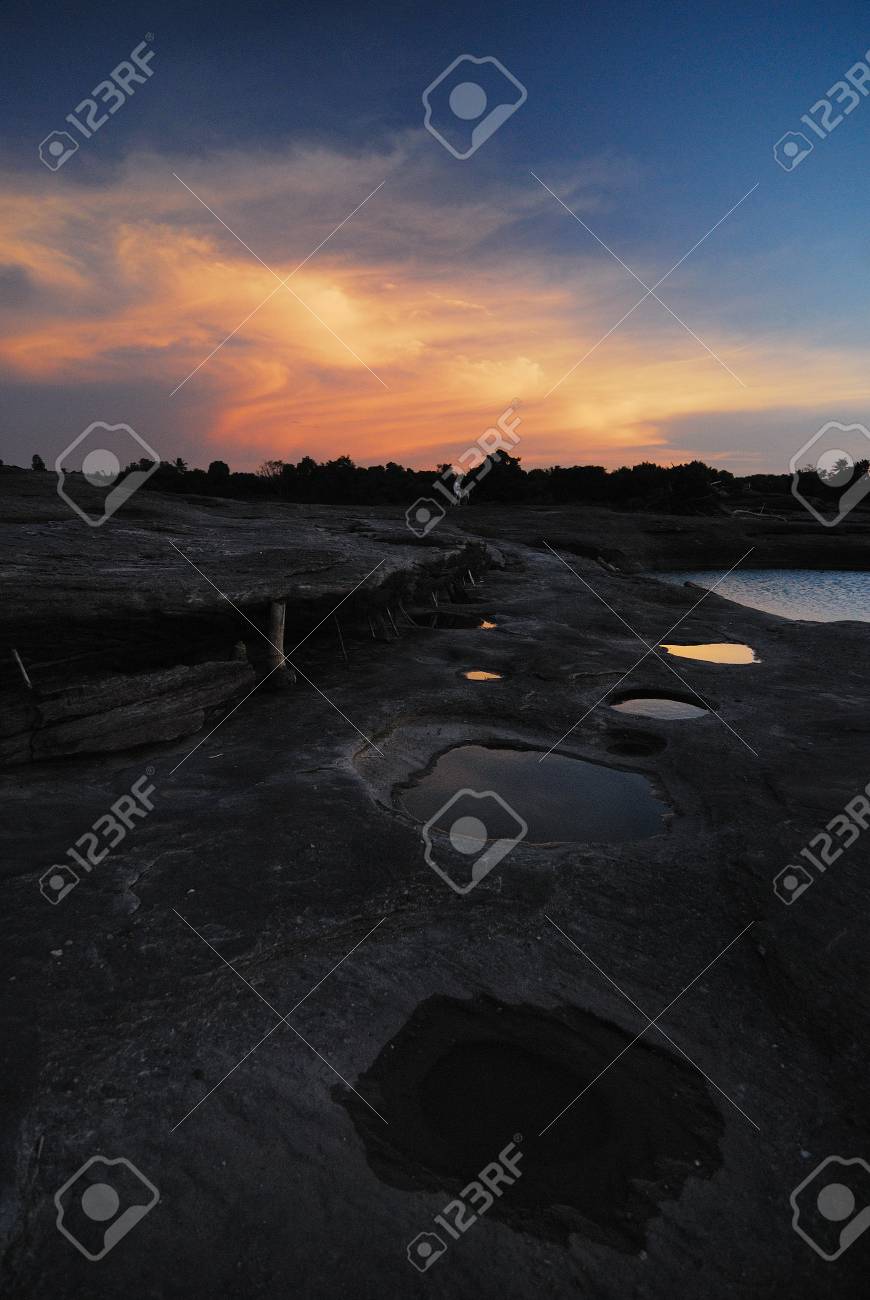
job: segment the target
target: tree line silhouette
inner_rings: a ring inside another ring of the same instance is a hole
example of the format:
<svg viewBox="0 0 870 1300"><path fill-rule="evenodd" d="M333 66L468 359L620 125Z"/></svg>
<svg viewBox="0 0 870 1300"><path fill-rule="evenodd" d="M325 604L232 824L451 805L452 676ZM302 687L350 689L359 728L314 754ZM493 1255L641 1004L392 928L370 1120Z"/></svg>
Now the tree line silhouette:
<svg viewBox="0 0 870 1300"><path fill-rule="evenodd" d="M541 506L576 503L681 514L715 513L750 493L762 498L790 500L791 474L757 474L741 477L698 460L666 467L648 461L611 470L597 465L554 466L525 470L519 458L501 450L491 458L488 470L472 470L463 480L448 463L431 470L412 469L391 461L384 465L360 466L346 454L321 463L306 455L296 463L273 459L264 461L256 472L233 472L224 460L213 460L206 470L191 467L181 458L162 461L144 485L144 490L243 499L273 499L312 504L408 506L422 496L444 501L445 491L472 505L496 502ZM806 496L825 494L842 484L827 483L812 466L800 472L800 489ZM127 466L125 472L150 469L153 462L145 458ZM852 479L869 471L867 460L856 463ZM45 471L45 462L34 454L32 469Z"/></svg>

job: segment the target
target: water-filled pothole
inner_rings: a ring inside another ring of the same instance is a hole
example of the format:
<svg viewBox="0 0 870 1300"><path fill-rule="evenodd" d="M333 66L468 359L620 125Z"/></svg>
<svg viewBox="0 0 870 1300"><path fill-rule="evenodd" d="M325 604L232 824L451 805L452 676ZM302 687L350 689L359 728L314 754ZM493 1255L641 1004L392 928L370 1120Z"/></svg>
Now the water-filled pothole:
<svg viewBox="0 0 870 1300"><path fill-rule="evenodd" d="M519 1134L521 1176L487 1211L519 1231L563 1243L573 1231L627 1253L643 1247L646 1225L663 1201L677 1199L688 1176L709 1178L721 1163L718 1145L724 1126L696 1070L644 1041L631 1044L632 1036L586 1012L568 1006L549 1011L529 1005L509 1005L483 995L466 1001L434 996L423 1002L359 1081L358 1089L390 1121L387 1126L351 1092L335 1093L352 1115L374 1174L393 1187L457 1194Z"/></svg>
<svg viewBox="0 0 870 1300"><path fill-rule="evenodd" d="M648 693L625 695L611 704L612 709L622 713L665 721L695 719L708 715L708 710L700 704L695 704L685 699Z"/></svg>
<svg viewBox="0 0 870 1300"><path fill-rule="evenodd" d="M572 842L624 842L659 834L667 805L658 797L648 776L541 750L471 744L458 746L443 753L415 783L401 790L401 805L423 824L445 809L433 828L449 835L459 817L468 812L484 822L488 839L517 838L517 819L494 798L479 801L471 810L453 799L459 790L496 793L528 826L527 841L533 843Z"/></svg>
<svg viewBox="0 0 870 1300"><path fill-rule="evenodd" d="M674 644L662 644L661 648L676 657L685 658L720 664L740 665L761 662L752 647L744 643L729 643Z"/></svg>
<svg viewBox="0 0 870 1300"><path fill-rule="evenodd" d="M464 671L462 675L465 679L472 681L488 681L503 680L503 674L485 670L476 669Z"/></svg>

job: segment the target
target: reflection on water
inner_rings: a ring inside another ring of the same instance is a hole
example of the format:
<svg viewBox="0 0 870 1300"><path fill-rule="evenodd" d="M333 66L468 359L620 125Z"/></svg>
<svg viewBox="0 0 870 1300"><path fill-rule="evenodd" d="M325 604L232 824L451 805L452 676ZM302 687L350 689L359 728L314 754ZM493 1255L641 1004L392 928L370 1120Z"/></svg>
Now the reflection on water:
<svg viewBox="0 0 870 1300"><path fill-rule="evenodd" d="M870 622L870 573L832 570L768 569L738 569L722 580L722 571L684 571L654 575L662 580L678 584L690 581L707 588L716 587L716 594L745 605L787 618L817 621L857 620Z"/></svg>
<svg viewBox="0 0 870 1300"><path fill-rule="evenodd" d="M484 681L503 680L503 674L481 670L471 670L463 673L464 678L473 681Z"/></svg>
<svg viewBox="0 0 870 1300"><path fill-rule="evenodd" d="M745 664L761 662L750 646L742 643L703 643L701 644L663 644L662 648L673 656L723 664Z"/></svg>
<svg viewBox="0 0 870 1300"><path fill-rule="evenodd" d="M658 798L646 776L552 753L543 758L546 751L466 745L453 748L439 757L432 770L420 778L419 783L401 792L403 806L421 822L427 822L463 788L479 793L496 792L528 825L527 842L623 842L658 834L666 805ZM474 813L484 822L487 838L516 838L516 820L493 798L481 800ZM455 801L436 825L448 834L461 810Z"/></svg>
<svg viewBox="0 0 870 1300"><path fill-rule="evenodd" d="M495 622L484 620L479 624L480 629L490 630L491 629L496 629L497 625Z"/></svg>
<svg viewBox="0 0 870 1300"><path fill-rule="evenodd" d="M663 697L635 696L611 705L615 710L626 714L662 720L687 720L704 716L708 711L704 708L679 699Z"/></svg>

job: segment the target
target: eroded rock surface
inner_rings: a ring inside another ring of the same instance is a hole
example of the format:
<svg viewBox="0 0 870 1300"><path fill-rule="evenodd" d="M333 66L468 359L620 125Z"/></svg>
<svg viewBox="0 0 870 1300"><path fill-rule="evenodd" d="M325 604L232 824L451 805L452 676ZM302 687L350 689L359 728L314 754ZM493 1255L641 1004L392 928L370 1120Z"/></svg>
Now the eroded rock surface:
<svg viewBox="0 0 870 1300"><path fill-rule="evenodd" d="M771 880L866 785L868 624L799 625L706 596L632 573L631 520L612 525L627 564L618 573L575 551L571 571L545 548L539 512L457 511L456 534L496 545L506 561L456 603L498 624L495 629L412 627L347 636L347 665L328 623L307 641L298 686L270 697L258 689L211 734L114 755L37 763L4 773L4 1014L13 1048L5 1073L3 1294L16 1297L245 1295L511 1297L538 1295L698 1300L864 1294L868 1236L829 1265L793 1231L789 1194L827 1155L866 1156L867 889L863 838L837 858L790 907L775 896ZM621 844L521 844L469 894L460 898L425 864L418 826L396 806L394 787L451 745L495 740L558 751L648 774L674 810L655 837ZM54 1193L93 1154L128 1157L160 1190L160 1202L102 1262L89 1263L56 1231ZM407 1262L406 1247L454 1197L458 1179L522 1110L528 1187L521 1180L423 1275ZM149 766L155 808L56 906L41 896L38 881ZM693 722L636 720L606 708L615 689L700 694L712 709ZM664 661L645 651L678 622L685 642L747 641L762 661L749 667ZM565 1087L576 1120L553 1126L550 1163L534 1163L542 1108ZM588 540L590 520L569 511L548 520L562 539ZM506 674L494 691L463 679L459 669L486 662ZM444 1009L486 1008L482 1024L445 1028ZM743 536L723 535L722 549L704 558L727 567L742 554ZM400 519L358 512L372 532L391 533ZM399 1087L409 1025L419 1042L403 1066L417 1092ZM600 1059L625 1054L597 1080ZM465 1134L469 1159L450 1144Z"/></svg>

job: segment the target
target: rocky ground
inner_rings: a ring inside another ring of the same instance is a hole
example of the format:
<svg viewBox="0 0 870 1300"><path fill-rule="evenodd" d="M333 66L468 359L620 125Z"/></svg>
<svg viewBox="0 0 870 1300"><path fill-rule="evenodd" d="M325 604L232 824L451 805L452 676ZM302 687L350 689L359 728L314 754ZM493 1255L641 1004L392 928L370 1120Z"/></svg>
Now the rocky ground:
<svg viewBox="0 0 870 1300"><path fill-rule="evenodd" d="M19 765L4 773L4 1014L12 1045L5 1072L2 1294L12 1297L135 1296L407 1296L772 1297L864 1294L870 1235L828 1264L793 1230L789 1194L826 1156L866 1157L867 847L859 841L788 908L775 896L771 880L867 783L866 669L870 623L796 624L644 576L643 569L733 563L753 544L755 565L858 561L859 542L778 530L766 550L766 524L490 508L457 512L451 530L491 546L493 565L455 608L498 624L493 628L402 625L401 637L349 635L345 665L333 634L307 642L306 680L275 695L257 690L213 731L125 752ZM622 844L521 844L467 896L456 895L425 863L419 828L397 805L396 791L448 747L468 741L502 741L646 772L672 810L656 837ZM91 1263L56 1230L55 1192L95 1154L128 1160L159 1189L160 1202L104 1259ZM57 905L41 897L38 879L145 774L154 806ZM522 1153L520 1178L455 1241L433 1219L511 1141ZM699 720L665 723L616 713L602 697L618 686L704 699L714 710ZM738 667L643 657L679 621L678 641L748 641L762 662ZM373 550L399 527L398 512L333 511L333 532L361 525ZM409 1264L405 1247L422 1232L440 1233L450 1248L423 1274ZM503 673L502 681L467 682L469 667ZM371 566L349 552L348 587Z"/></svg>

